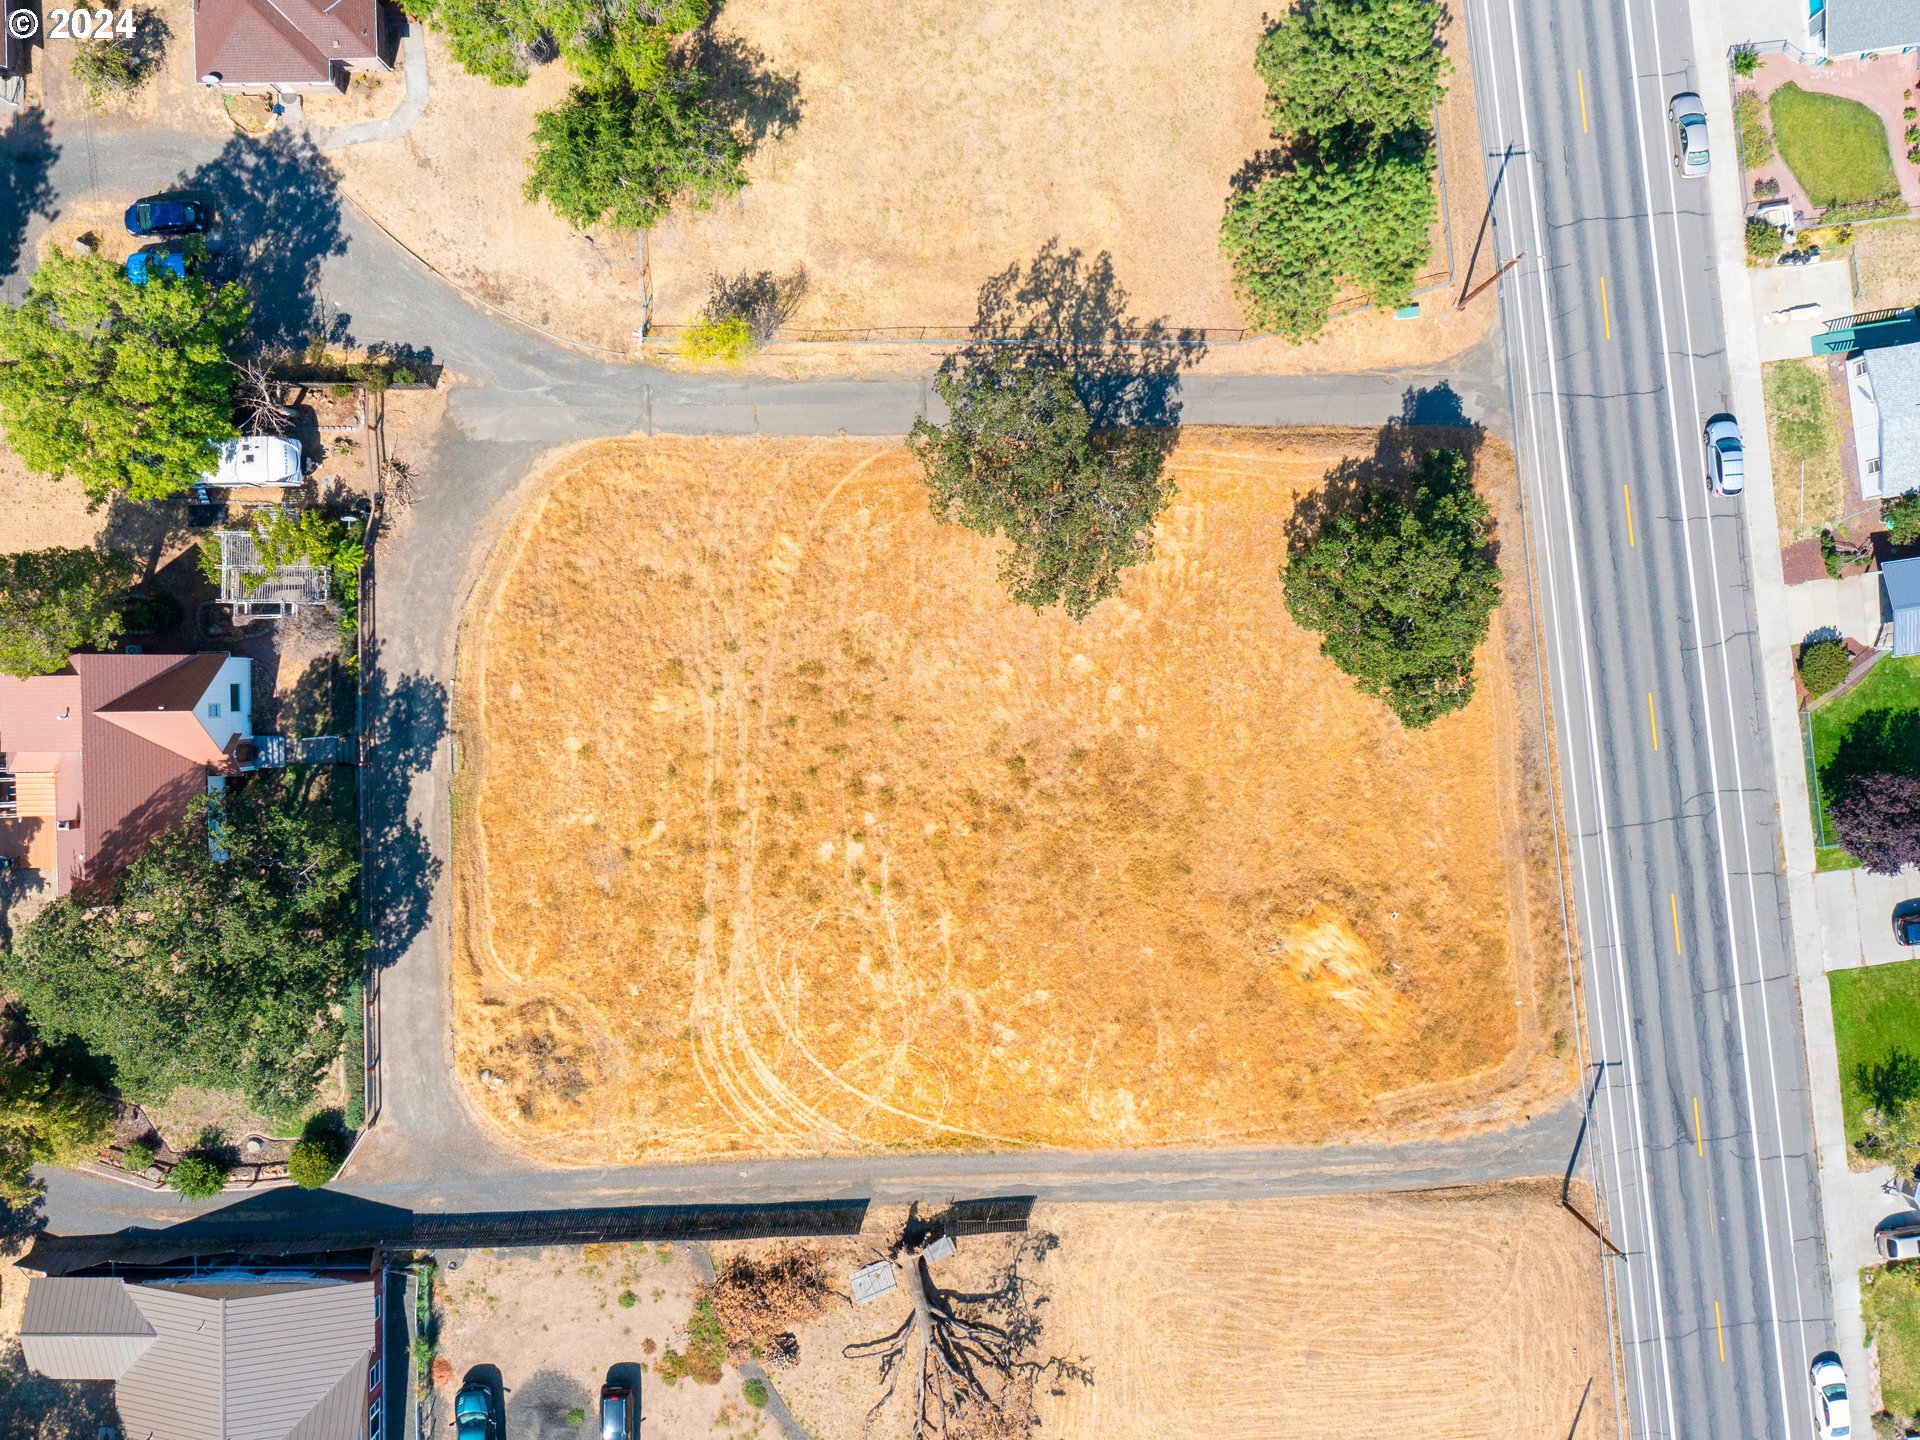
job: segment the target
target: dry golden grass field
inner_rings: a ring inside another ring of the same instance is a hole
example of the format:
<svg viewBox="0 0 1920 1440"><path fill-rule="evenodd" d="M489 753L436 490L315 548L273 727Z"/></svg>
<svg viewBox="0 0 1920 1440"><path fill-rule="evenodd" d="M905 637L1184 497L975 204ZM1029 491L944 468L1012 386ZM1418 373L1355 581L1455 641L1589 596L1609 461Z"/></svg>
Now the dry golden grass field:
<svg viewBox="0 0 1920 1440"><path fill-rule="evenodd" d="M749 188L705 213L675 214L649 237L656 323L697 319L714 275L805 272L807 283L789 322L794 328L971 326L982 286L1012 266L1028 266L1050 241L1091 260L1107 251L1136 321L1164 320L1170 327L1240 327L1244 320L1216 237L1234 174L1272 143L1253 57L1272 0L866 0L727 0L715 29L751 69L798 81L798 121L764 136L749 164ZM534 113L561 100L570 78L559 63L537 68L527 87L506 90L465 75L430 36L434 102L405 136L339 153L346 191L414 251L490 303L567 338L625 353L643 316L634 237L598 228L589 241L521 193ZM1463 313L1436 291L1416 321L1369 313L1341 318L1312 346L1268 340L1212 348L1207 367L1236 374L1338 371L1440 361L1484 337L1495 309L1490 294ZM1454 68L1438 120L1454 261L1463 277L1487 200L1464 25L1455 15L1442 32ZM920 368L938 360L939 347L777 344L755 366L782 374ZM1447 230L1435 226L1432 272L1448 270Z"/></svg>
<svg viewBox="0 0 1920 1440"><path fill-rule="evenodd" d="M914 459L892 442L668 439L611 443L582 450L537 482L482 579L462 637L456 791L462 943L455 969L458 1069L484 1114L541 1155L574 1161L905 1146L1232 1144L1432 1130L1505 1119L1571 1082L1559 904L1509 456L1489 443L1477 469L1501 516L1511 596L1481 657L1478 698L1426 732L1408 732L1337 672L1285 613L1277 571L1292 503L1342 457L1371 454L1373 431L1184 431L1169 465L1177 487L1146 564L1082 624L1012 604L997 581L995 544L932 520Z"/></svg>
<svg viewBox="0 0 1920 1440"><path fill-rule="evenodd" d="M1192 1205L1040 1205L1031 1222L1060 1243L1022 1273L1047 1302L1033 1311L1043 1324L1033 1355L1084 1364L1091 1384L1050 1378L1038 1388L1041 1440L1348 1440L1355 1436L1418 1436L1425 1440L1596 1440L1615 1433L1609 1327L1597 1244L1557 1203L1557 1180L1453 1191ZM907 1303L899 1293L871 1306L837 1306L799 1332L799 1364L772 1377L803 1429L822 1440L908 1440L910 1417L904 1394L866 1425L865 1414L881 1394L872 1363L843 1359L844 1345L889 1331L903 1317ZM962 1237L958 1255L934 1268L936 1282L960 1293L992 1290L1012 1237ZM829 1273L839 1287L872 1248L828 1241Z"/></svg>

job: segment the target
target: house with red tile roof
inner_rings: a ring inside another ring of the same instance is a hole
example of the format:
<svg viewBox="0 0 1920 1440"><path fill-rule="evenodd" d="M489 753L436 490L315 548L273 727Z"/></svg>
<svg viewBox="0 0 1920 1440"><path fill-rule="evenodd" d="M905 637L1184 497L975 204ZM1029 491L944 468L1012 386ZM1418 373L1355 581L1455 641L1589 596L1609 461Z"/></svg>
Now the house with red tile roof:
<svg viewBox="0 0 1920 1440"><path fill-rule="evenodd" d="M392 69L386 57L386 21L380 0L194 0L195 73L207 84L230 90L343 91L352 72Z"/></svg>
<svg viewBox="0 0 1920 1440"><path fill-rule="evenodd" d="M62 672L23 679L0 676L0 855L39 877L56 897L85 881L107 879L163 831L179 823L192 800L240 769L252 739L252 662L223 652L188 655L74 655Z"/></svg>

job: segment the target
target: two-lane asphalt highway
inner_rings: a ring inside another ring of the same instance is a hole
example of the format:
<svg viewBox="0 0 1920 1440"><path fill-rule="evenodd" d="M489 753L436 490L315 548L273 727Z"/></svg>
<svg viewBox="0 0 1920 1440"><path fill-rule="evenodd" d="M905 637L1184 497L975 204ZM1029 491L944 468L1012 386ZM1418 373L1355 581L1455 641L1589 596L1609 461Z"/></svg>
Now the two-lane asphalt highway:
<svg viewBox="0 0 1920 1440"><path fill-rule="evenodd" d="M1556 705L1565 814L1578 897L1590 1063L1602 1066L1587 1159L1619 1257L1607 1264L1622 1336L1621 1397L1639 1436L1802 1437L1812 1434L1808 1364L1831 1340L1806 1075L1740 502L1708 494L1701 429L1730 403L1705 183L1675 176L1666 107L1675 93L1724 85L1724 56L1695 57L1685 6L1646 0L1473 0L1467 10L1489 173L1496 176L1494 263L1525 252L1502 286L1521 462ZM1715 135L1715 164L1731 163L1731 136Z"/></svg>

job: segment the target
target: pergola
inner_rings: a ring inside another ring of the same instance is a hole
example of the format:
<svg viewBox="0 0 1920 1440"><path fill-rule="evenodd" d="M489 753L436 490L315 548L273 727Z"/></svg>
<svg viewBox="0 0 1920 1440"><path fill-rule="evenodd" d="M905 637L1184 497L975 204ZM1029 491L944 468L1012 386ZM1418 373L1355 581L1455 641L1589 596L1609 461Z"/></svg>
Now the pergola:
<svg viewBox="0 0 1920 1440"><path fill-rule="evenodd" d="M329 573L304 561L291 562L271 570L263 563L253 530L222 529L215 532L220 544L220 601L230 607L235 618L283 618L303 606L325 605L329 597Z"/></svg>

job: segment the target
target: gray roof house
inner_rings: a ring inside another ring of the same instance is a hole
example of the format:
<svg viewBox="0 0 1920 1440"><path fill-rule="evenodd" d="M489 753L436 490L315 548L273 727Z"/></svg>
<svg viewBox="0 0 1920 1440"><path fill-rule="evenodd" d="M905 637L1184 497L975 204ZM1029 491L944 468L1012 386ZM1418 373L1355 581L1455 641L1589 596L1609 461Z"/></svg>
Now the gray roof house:
<svg viewBox="0 0 1920 1440"><path fill-rule="evenodd" d="M1920 488L1920 342L1855 352L1846 359L1846 379L1852 430L1862 496L1867 498L1892 497Z"/></svg>
<svg viewBox="0 0 1920 1440"><path fill-rule="evenodd" d="M1892 621L1892 653L1895 657L1920 655L1920 557L1884 562L1880 573Z"/></svg>
<svg viewBox="0 0 1920 1440"><path fill-rule="evenodd" d="M1890 53L1920 43L1920 9L1910 0L1827 0L1825 5L1813 13L1810 25L1814 39L1830 59L1848 58L1870 53Z"/></svg>
<svg viewBox="0 0 1920 1440"><path fill-rule="evenodd" d="M28 1368L52 1379L113 1380L121 1433L129 1440L378 1440L381 1408L378 1273L228 1270L205 1273L157 1273L149 1277L42 1277L29 1284L20 1338Z"/></svg>

